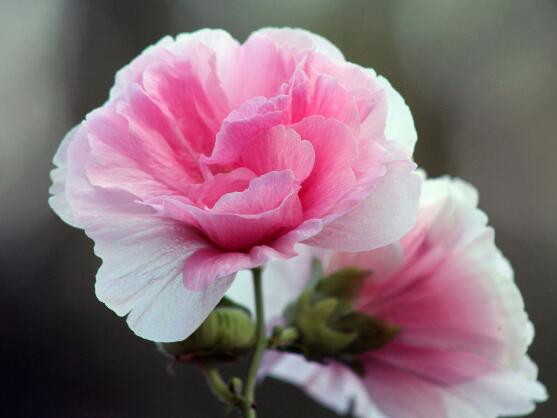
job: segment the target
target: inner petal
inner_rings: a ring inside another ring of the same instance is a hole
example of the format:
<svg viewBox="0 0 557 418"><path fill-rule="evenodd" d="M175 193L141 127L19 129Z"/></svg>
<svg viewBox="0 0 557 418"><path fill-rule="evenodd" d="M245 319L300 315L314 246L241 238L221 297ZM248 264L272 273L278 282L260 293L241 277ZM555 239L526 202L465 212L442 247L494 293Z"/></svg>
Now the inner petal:
<svg viewBox="0 0 557 418"><path fill-rule="evenodd" d="M285 54L274 41L265 36L254 34L243 44L226 72L219 76L232 108L236 108L250 98L261 96L269 98L276 95L282 83L289 79L296 66L296 59L289 54Z"/></svg>
<svg viewBox="0 0 557 418"><path fill-rule="evenodd" d="M311 173L304 182L300 194L300 198L304 207L304 212L306 219L320 217L330 213L344 196L355 186L356 180L352 165L357 157L357 145L349 127L338 121L331 119L325 119L321 116L310 116L292 127L301 137L311 142L315 155L315 161Z"/></svg>
<svg viewBox="0 0 557 418"><path fill-rule="evenodd" d="M272 241L283 231L288 230L300 224L303 219L302 208L297 193L299 189L292 172L288 171L272 172L252 180L249 187L241 192L234 192L223 195L210 210L203 210L199 208L190 208L191 213L199 227L209 239L219 247L228 250L241 251Z"/></svg>
<svg viewBox="0 0 557 418"><path fill-rule="evenodd" d="M240 192L248 188L251 180L257 176L253 172L247 168L242 167L226 173L218 173L209 177L202 183L190 185L187 194L191 201L201 208L212 208L219 199L225 194L233 192Z"/></svg>
<svg viewBox="0 0 557 418"><path fill-rule="evenodd" d="M299 190L299 186L297 186L292 171L286 170L284 171L274 171L252 180L248 188L245 191L228 193L224 195L217 201L213 207L212 212L217 213L232 213L246 215L257 215L277 208L286 197L294 191Z"/></svg>
<svg viewBox="0 0 557 418"><path fill-rule="evenodd" d="M308 141L302 140L299 134L292 129L280 125L273 128L262 135L252 140L245 148L241 157L243 166L247 167L258 175L262 175L272 171L292 170L297 181L301 182L308 177L314 165L315 155L312 144Z"/></svg>
<svg viewBox="0 0 557 418"><path fill-rule="evenodd" d="M226 165L238 161L243 149L253 138L257 137L277 125L288 123L288 96L281 95L268 99L261 97L256 97L247 101L238 108L230 113L224 121L216 137L215 146L210 156L201 156L201 163L207 165Z"/></svg>

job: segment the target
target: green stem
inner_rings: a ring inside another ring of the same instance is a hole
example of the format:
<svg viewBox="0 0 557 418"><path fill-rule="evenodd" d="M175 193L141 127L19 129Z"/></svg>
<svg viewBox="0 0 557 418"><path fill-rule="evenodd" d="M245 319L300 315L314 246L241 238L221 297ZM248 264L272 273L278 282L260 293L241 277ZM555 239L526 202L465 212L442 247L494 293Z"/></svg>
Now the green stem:
<svg viewBox="0 0 557 418"><path fill-rule="evenodd" d="M262 282L261 275L262 271L260 267L252 269L253 276L254 292L256 315L256 345L245 383L245 389L243 399L243 410L245 418L256 418L255 403L255 388L257 381L257 374L267 343L265 328L265 322L263 301Z"/></svg>
<svg viewBox="0 0 557 418"><path fill-rule="evenodd" d="M209 386L218 399L226 404L234 406L238 404L238 400L230 391L228 386L220 374L219 370L215 366L207 365L202 364L201 367L204 372L207 382Z"/></svg>

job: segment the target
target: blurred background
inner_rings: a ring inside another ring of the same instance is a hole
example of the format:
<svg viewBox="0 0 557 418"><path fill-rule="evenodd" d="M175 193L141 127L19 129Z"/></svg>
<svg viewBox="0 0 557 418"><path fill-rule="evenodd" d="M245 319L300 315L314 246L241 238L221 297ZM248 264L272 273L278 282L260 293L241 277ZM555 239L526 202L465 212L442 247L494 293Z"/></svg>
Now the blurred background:
<svg viewBox="0 0 557 418"><path fill-rule="evenodd" d="M201 375L192 367L179 367L174 378L165 371L166 362L151 344L132 335L125 323L95 299L93 288L95 272L101 262L93 256L92 244L83 233L62 223L46 205L51 159L63 135L91 110L104 102L116 71L148 45L167 35L208 27L224 28L241 41L252 31L263 26L299 26L321 34L340 47L348 60L371 67L388 78L405 98L413 112L419 135L416 159L431 175L450 173L472 181L481 192L481 207L487 211L497 232L497 243L514 264L517 281L538 332L530 353L540 366L540 376L554 398L539 407L532 417L549 418L557 417L557 160L557 2L547 0L453 1L290 0L276 1L126 1L0 0L0 409L0 417L225 417L205 387ZM294 388L268 380L258 392L261 418L334 417Z"/></svg>

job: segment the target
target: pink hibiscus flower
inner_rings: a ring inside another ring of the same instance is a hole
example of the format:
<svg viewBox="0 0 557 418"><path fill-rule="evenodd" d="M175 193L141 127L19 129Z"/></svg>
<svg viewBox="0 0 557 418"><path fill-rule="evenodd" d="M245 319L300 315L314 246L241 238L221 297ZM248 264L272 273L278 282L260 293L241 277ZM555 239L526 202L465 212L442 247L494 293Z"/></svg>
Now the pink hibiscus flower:
<svg viewBox="0 0 557 418"><path fill-rule="evenodd" d="M50 205L69 224L83 229L95 242L95 252L103 261L96 280L96 296L119 315L128 315L127 322L138 336L157 341L182 340L194 331L222 297L238 271L259 266L271 259L295 257L294 245L299 242L342 250L365 250L386 245L400 238L413 225L421 182L411 158L416 135L409 109L387 81L372 71L346 62L339 50L323 38L301 30L267 29L255 32L242 46L222 30L206 30L165 39L150 47L119 72L107 103L92 112L65 137L54 159Z"/></svg>
<svg viewBox="0 0 557 418"><path fill-rule="evenodd" d="M511 266L495 246L493 230L486 226L487 216L477 208L477 192L463 181L443 179L425 181L416 226L398 243L367 252L349 253L300 248L300 257L280 263L272 262L264 273L267 314L273 324L278 323L286 305L296 298L308 281L312 256L321 259L329 273L353 265L370 272L355 303L356 309L400 328L400 333L383 347L359 354L358 361L364 368L358 372L333 359L322 363L306 361L301 355L270 352L266 355L264 373L300 386L311 396L341 414L351 409L354 416L381 418L489 418L500 416L520 415L533 411L536 402L546 399L545 389L536 379L538 371L525 352L533 339L533 328L526 315L522 298L514 282ZM230 288L230 296L249 305L245 287L251 283L241 278Z"/></svg>

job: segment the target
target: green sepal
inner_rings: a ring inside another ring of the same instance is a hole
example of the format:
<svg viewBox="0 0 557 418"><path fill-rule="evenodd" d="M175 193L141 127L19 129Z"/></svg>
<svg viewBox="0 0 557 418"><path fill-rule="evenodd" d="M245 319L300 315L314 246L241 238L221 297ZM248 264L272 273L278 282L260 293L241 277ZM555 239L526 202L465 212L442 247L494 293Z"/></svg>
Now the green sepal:
<svg viewBox="0 0 557 418"><path fill-rule="evenodd" d="M297 303L290 313L292 317L294 326L300 331L301 337L301 345L306 356L312 358L320 358L326 356L335 354L352 343L356 339L357 335L353 332L346 333L341 331L337 331L329 325L331 318L335 313L339 305L339 300L335 298L330 297L315 301L312 300L312 294L311 290L306 290L300 297Z"/></svg>
<svg viewBox="0 0 557 418"><path fill-rule="evenodd" d="M295 302L291 303L284 312L286 324L298 331L299 338L276 348L280 350L301 353L310 360L322 361L327 358L335 358L346 363L357 371L359 366L357 355L380 347L392 340L399 332L399 328L384 322L366 313L355 310L354 306L366 278L371 272L352 267L340 269L325 277L320 263L314 260L312 264L312 276L308 286Z"/></svg>
<svg viewBox="0 0 557 418"><path fill-rule="evenodd" d="M349 267L338 270L331 274L319 280L315 286L315 292L317 297L333 297L351 303L359 294L363 285L365 278L369 276L371 272L366 270L362 270L354 267Z"/></svg>
<svg viewBox="0 0 557 418"><path fill-rule="evenodd" d="M343 351L343 355L357 355L372 350L380 348L389 342L398 335L400 331L400 327L387 323L378 319L373 316L363 312L352 312L340 318L335 325L344 332L352 332L357 334L357 338L348 346Z"/></svg>

